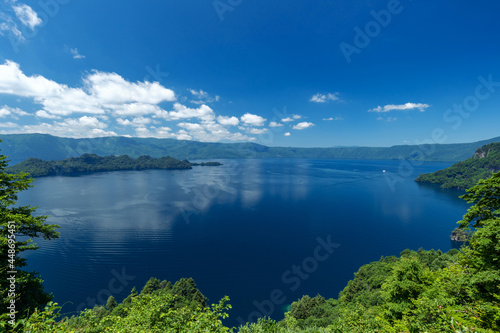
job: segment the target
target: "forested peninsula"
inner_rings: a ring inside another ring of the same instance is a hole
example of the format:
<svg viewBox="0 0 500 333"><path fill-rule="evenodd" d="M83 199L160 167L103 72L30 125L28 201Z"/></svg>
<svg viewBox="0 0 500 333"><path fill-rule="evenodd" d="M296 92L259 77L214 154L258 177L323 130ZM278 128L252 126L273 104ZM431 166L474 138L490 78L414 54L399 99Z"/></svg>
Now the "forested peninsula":
<svg viewBox="0 0 500 333"><path fill-rule="evenodd" d="M14 174L24 172L29 173L31 177L57 176L75 175L109 171L142 170L150 170L154 169L169 170L177 170L190 169L194 166L218 166L223 164L216 162L191 163L187 160L179 160L169 156L158 158L154 158L144 155L135 159L126 155L101 157L95 154L84 154L79 157L69 158L58 161L46 161L35 158L30 158L7 169L6 172Z"/></svg>
<svg viewBox="0 0 500 333"><path fill-rule="evenodd" d="M474 155L470 158L455 164L448 168L431 173L421 175L414 181L425 183L430 183L441 184L441 187L446 188L451 188L463 190L469 188L475 184L481 179L485 179L489 177L494 173L500 171L500 142L485 145L477 149Z"/></svg>

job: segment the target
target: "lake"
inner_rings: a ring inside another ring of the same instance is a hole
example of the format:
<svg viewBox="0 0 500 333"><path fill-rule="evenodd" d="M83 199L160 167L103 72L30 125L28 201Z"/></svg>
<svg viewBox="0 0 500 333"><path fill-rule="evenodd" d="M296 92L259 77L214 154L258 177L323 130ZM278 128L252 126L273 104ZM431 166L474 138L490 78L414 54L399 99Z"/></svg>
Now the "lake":
<svg viewBox="0 0 500 333"><path fill-rule="evenodd" d="M410 167L399 161L352 161L284 159L260 160L217 160L225 165L218 167L195 167L191 170L163 170L107 172L75 177L49 177L36 179L33 188L20 194L19 204L39 205L38 214L50 215L49 222L60 225L61 239L49 241L37 240L40 249L27 254L30 269L39 272L44 280L45 289L55 295L55 301L64 305L62 312L70 314L76 310L104 303L110 294L120 301L129 294L134 285L140 290L150 277L175 281L183 277L193 277L211 305L227 294L233 307L226 325L235 325L265 315L280 320L291 303L305 294L336 298L361 265L378 260L382 256L397 255L405 249L440 249L447 252L452 246L449 236L469 205L457 197L463 192L441 189L436 186L418 184L413 181L418 175L448 167L452 163L426 163Z"/></svg>

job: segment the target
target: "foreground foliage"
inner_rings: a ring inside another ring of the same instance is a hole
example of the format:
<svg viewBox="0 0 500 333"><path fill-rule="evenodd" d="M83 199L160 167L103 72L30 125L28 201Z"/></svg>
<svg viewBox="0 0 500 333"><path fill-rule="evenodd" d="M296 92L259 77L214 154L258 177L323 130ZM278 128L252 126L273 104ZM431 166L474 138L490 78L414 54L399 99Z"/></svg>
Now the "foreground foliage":
<svg viewBox="0 0 500 333"><path fill-rule="evenodd" d="M58 226L45 223L46 216L33 216L37 207L25 206L17 206L18 193L28 189L32 186L27 174L8 174L4 172L7 165L6 156L0 155L0 308L0 329L7 330L15 321L26 317L35 310L42 308L53 298L44 291L41 279L36 272L30 272L22 269L27 265L27 259L18 256L25 251L38 249L37 245L33 242L32 238L41 237L52 240L60 235L56 232Z"/></svg>
<svg viewBox="0 0 500 333"><path fill-rule="evenodd" d="M227 317L226 311L232 307L227 303L229 299L225 297L218 303L208 307L206 303L206 299L197 288L193 279L181 279L173 285L169 282L151 278L139 294L133 289L130 295L118 305L110 295L106 306L96 306L92 309L85 310L80 315L62 319L58 323L54 319L61 309L58 305L50 302L44 310L35 312L29 319L21 323L25 332L86 332L90 333L111 332L129 333L140 332L229 332L229 329L222 324L222 319Z"/></svg>

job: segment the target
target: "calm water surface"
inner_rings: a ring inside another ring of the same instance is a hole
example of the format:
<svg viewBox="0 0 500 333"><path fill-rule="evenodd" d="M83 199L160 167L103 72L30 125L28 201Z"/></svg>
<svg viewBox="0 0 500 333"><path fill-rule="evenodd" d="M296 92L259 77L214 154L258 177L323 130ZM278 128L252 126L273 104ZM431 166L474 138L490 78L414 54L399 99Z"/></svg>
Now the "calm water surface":
<svg viewBox="0 0 500 333"><path fill-rule="evenodd" d="M227 324L236 325L241 321L253 320L259 314L281 319L288 305L305 294L335 298L361 265L377 260L382 256L397 255L404 249L432 248L448 251L452 246L448 235L469 206L458 197L461 193L418 184L412 180L419 174L448 167L451 163L426 163L410 171L401 169L399 161L267 160L220 160L224 165L220 167L196 167L192 170L170 171L109 172L75 177L52 177L36 179L34 188L21 194L19 203L38 205L37 213L50 215L49 222L60 225L61 239L49 241L37 240L41 248L27 255L30 269L38 271L44 280L46 290L53 293L65 312L104 303L111 293L120 302L136 285L139 290L151 276L172 281L192 276L201 290L213 304L225 295L230 296L233 307ZM411 174L403 181L389 187L399 170ZM334 252L329 254L318 239L335 244Z"/></svg>

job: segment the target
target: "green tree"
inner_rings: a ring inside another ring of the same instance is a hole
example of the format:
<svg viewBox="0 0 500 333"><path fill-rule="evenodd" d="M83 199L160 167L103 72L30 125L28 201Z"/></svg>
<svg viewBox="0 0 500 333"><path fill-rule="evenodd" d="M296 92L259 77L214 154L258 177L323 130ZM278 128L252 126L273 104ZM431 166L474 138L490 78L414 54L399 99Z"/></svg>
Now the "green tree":
<svg viewBox="0 0 500 333"><path fill-rule="evenodd" d="M132 299L138 295L136 287L133 287L129 296L126 297L123 301L124 304L128 304L132 302Z"/></svg>
<svg viewBox="0 0 500 333"><path fill-rule="evenodd" d="M147 282L143 288L141 292L141 295L145 294L149 294L161 288L160 283L160 282L157 278L153 277L151 277Z"/></svg>
<svg viewBox="0 0 500 333"><path fill-rule="evenodd" d="M103 332L134 333L186 332L191 333L208 332L220 333L232 331L222 324L222 320L228 316L227 312L232 306L226 303L230 300L226 295L219 303L206 308L194 307L177 307L180 297L169 293L159 293L143 294L133 298L124 316L112 314L100 307L85 310L76 317L68 318L63 318L56 322L60 308L56 303L49 303L43 311L35 310L34 314L21 322L26 332L49 332L53 333L66 332L99 333Z"/></svg>
<svg viewBox="0 0 500 333"><path fill-rule="evenodd" d="M32 181L26 173L14 174L7 174L5 170L8 164L6 156L0 154L0 304L4 310L11 301L15 300L16 319L24 317L35 309L43 307L51 300L52 296L43 291L42 281L37 273L24 271L20 269L27 265L26 259L18 255L24 251L38 249L37 245L33 242L32 238L41 237L45 239L53 239L58 238L57 225L46 223L46 216L33 216L37 207L25 206L16 206L19 192L29 189ZM10 277L15 277L15 288L11 291ZM5 319L7 314L3 314L0 319ZM8 273L16 270L17 273Z"/></svg>
<svg viewBox="0 0 500 333"><path fill-rule="evenodd" d="M424 289L424 271L422 267L422 264L417 258L413 257L408 258L404 257L394 266L391 274L382 286L382 295L386 302L385 304L387 308L389 317L393 319L401 319L402 315L413 308L412 300L416 299Z"/></svg>
<svg viewBox="0 0 500 333"><path fill-rule="evenodd" d="M297 319L306 319L311 316L314 315L318 307L320 307L326 303L326 301L319 293L316 297L312 298L308 295L304 295L301 299L291 304L291 315Z"/></svg>
<svg viewBox="0 0 500 333"><path fill-rule="evenodd" d="M106 308L111 311L112 310L117 306L117 303L114 297L113 296L109 296L109 297L106 304Z"/></svg>
<svg viewBox="0 0 500 333"><path fill-rule="evenodd" d="M198 290L195 282L193 278L182 278L175 283L172 289L172 293L176 295L180 296L189 303L192 303L200 305L203 308L207 306L207 298Z"/></svg>
<svg viewBox="0 0 500 333"><path fill-rule="evenodd" d="M464 199L469 203L475 204L467 210L469 211L464 216L463 220L459 221L460 227L466 229L470 227L478 228L482 227L485 221L494 218L500 218L500 172L497 172L487 179L480 180L475 186L467 190L467 194L460 197Z"/></svg>
<svg viewBox="0 0 500 333"><path fill-rule="evenodd" d="M459 222L462 228L467 228L471 226L476 228L471 237L469 247L463 249L462 264L470 268L472 275L471 282L477 290L477 294L482 300L498 306L500 299L500 189L500 172L496 172L491 178L479 181L477 185L468 190L466 195L461 196L470 203L475 203L469 209L463 220ZM500 326L500 315L495 320Z"/></svg>

